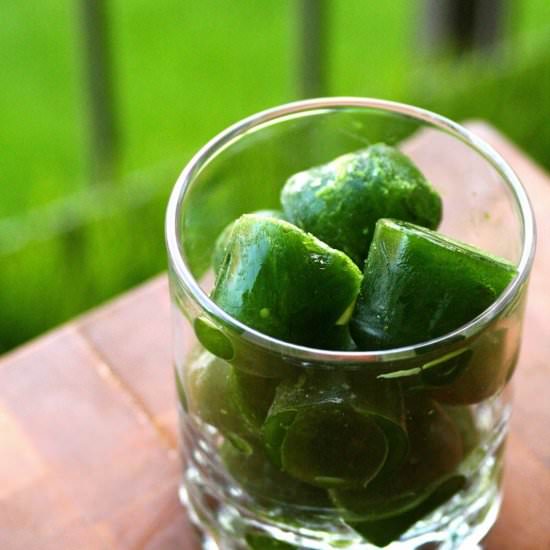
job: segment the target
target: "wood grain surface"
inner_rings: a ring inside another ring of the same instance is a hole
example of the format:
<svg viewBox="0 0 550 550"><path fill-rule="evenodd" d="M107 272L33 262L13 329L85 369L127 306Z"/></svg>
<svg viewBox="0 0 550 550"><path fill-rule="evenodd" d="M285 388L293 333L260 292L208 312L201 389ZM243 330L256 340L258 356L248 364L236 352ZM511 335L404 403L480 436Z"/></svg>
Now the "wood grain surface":
<svg viewBox="0 0 550 550"><path fill-rule="evenodd" d="M142 550L197 550L199 541L176 497L180 468L178 459L175 396L172 381L170 328L170 310L166 278L162 276L105 306L54 331L0 359L0 550ZM520 365L515 375L515 404L506 460L504 501L499 519L484 544L488 550L550 550L550 397L546 396L550 383L550 325L547 312L550 296L550 177L496 131L477 122L469 126L498 149L520 176L531 196L538 223L539 246L531 282Z"/></svg>

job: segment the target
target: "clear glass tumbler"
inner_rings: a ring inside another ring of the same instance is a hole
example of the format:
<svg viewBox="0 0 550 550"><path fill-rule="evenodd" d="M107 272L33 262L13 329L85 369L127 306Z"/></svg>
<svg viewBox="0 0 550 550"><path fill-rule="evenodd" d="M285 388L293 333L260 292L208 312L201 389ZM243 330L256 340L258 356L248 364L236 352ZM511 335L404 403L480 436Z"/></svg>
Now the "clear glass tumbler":
<svg viewBox="0 0 550 550"><path fill-rule="evenodd" d="M326 98L293 103L256 114L228 128L204 146L186 166L176 184L168 205L166 229L174 317L175 366L184 468L180 496L203 535L205 547L226 549L347 548L367 549L472 548L486 535L498 515L504 444L510 412L509 383L517 361L527 283L534 252L534 223L527 195L511 168L486 143L448 119L414 107L385 101L356 98ZM519 272L499 298L476 318L443 337L401 348L366 352L341 352L312 349L279 341L247 327L221 310L208 296L214 281L210 265L215 241L224 226L245 212L278 207L281 188L290 175L378 141L397 146L411 157L442 195L444 210L440 232L512 261ZM291 424L307 416L296 452L304 465L299 476L283 468L273 445L288 445ZM343 485L332 474L342 469L373 471L371 482L360 487ZM377 470L381 458L393 468ZM361 415L357 415L357 395L361 395Z"/></svg>

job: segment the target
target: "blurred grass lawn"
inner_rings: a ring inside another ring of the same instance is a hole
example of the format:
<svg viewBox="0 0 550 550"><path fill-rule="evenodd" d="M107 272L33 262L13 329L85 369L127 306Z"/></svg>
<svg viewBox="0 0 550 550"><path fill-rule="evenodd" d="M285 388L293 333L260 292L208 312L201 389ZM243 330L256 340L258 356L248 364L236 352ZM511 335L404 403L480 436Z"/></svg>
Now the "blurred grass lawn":
<svg viewBox="0 0 550 550"><path fill-rule="evenodd" d="M0 129L2 196L0 207L0 353L165 268L162 220L168 192L182 166L202 143L229 124L255 111L296 98L296 3L291 1L207 0L200 2L165 0L161 6L142 0L115 0L109 3L120 147L119 179L104 189L90 192L89 173L87 100L76 2L45 0L40 3L9 2L4 5L0 49L4 54L0 100ZM515 4L507 25L508 49L502 63L487 71L487 63L437 64L422 63L415 45L420 31L418 3L398 0L384 4L353 0L330 4L329 65L328 94L377 96L414 102L455 118L482 117L491 120L545 165L550 167L550 126L543 124L550 107L550 57L544 35L550 23L550 4L543 0L524 0ZM50 204L69 195L74 197L71 203Z"/></svg>

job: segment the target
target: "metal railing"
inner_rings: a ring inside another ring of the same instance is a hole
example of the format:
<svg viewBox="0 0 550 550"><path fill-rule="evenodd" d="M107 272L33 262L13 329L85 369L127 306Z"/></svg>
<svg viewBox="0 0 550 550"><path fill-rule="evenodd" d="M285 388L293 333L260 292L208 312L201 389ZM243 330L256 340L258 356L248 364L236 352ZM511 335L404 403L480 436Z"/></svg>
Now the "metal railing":
<svg viewBox="0 0 550 550"><path fill-rule="evenodd" d="M91 167L90 173L92 181L112 181L116 177L119 153L117 108L114 90L116 78L113 62L109 21L108 4L106 0L79 0L79 11L89 111L89 156ZM422 0L424 8L422 37L429 50L452 49L458 54L476 49L490 50L496 47L503 26L506 4L506 0ZM326 0L296 0L294 5L296 22L296 94L302 98L328 95L330 9L336 5ZM345 4L338 5L345 9Z"/></svg>

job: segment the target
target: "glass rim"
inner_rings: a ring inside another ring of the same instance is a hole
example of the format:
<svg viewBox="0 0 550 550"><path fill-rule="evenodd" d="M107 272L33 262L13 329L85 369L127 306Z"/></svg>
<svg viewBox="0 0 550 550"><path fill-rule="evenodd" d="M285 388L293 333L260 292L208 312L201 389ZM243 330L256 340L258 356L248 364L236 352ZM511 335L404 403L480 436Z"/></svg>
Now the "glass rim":
<svg viewBox="0 0 550 550"><path fill-rule="evenodd" d="M508 307L526 282L533 262L535 249L535 223L532 209L526 190L511 167L489 144L459 124L443 116L421 108L402 103L372 98L348 97L326 97L291 102L253 114L228 127L210 140L194 155L184 168L172 189L166 212L165 235L170 264L183 286L185 291L200 308L236 331L249 342L282 354L306 361L337 363L384 362L406 359L431 352L436 349L474 336L479 333ZM522 233L522 245L521 256L517 266L518 273L497 299L485 310L469 322L442 336L411 345L388 349L364 351L341 351L325 350L289 343L259 332L234 318L213 302L203 290L186 263L179 235L179 222L181 218L181 210L187 190L194 179L211 159L247 132L292 116L302 116L348 108L362 108L400 115L422 121L458 139L476 151L495 168L512 192L519 209Z"/></svg>

